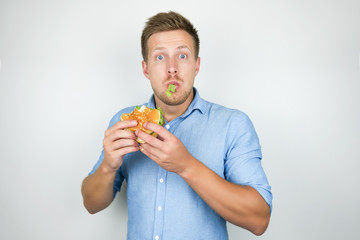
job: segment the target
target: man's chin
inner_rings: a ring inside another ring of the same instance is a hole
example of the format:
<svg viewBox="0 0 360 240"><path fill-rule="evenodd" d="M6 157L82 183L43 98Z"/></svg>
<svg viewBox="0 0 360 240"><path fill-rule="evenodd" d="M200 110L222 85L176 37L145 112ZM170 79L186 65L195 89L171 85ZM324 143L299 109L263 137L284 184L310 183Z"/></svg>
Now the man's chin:
<svg viewBox="0 0 360 240"><path fill-rule="evenodd" d="M185 96L178 96L180 97L175 96L171 96L169 97L165 94L157 97L161 100L161 101L167 105L172 106L180 105L184 103L186 101L187 97Z"/></svg>
<svg viewBox="0 0 360 240"><path fill-rule="evenodd" d="M158 94L155 90L154 92L158 99L167 105L171 106L175 106L183 104L190 96L192 89L188 92L181 92L183 93L178 92L174 93L170 96L166 96L168 95L166 93Z"/></svg>

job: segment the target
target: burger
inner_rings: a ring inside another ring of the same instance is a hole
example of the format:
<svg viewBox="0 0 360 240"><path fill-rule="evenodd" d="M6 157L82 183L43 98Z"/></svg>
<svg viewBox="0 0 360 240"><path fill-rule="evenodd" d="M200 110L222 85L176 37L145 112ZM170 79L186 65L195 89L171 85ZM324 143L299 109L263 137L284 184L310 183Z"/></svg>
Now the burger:
<svg viewBox="0 0 360 240"><path fill-rule="evenodd" d="M120 120L136 120L138 124L135 126L127 129L134 132L139 129L140 130L157 138L157 134L148 129L144 129L143 124L146 122L150 122L163 126L164 122L163 113L160 107L156 109L149 108L144 105L140 107L136 105L135 109L130 113L125 113L121 115ZM136 141L140 143L145 143L143 140L138 137L137 137Z"/></svg>

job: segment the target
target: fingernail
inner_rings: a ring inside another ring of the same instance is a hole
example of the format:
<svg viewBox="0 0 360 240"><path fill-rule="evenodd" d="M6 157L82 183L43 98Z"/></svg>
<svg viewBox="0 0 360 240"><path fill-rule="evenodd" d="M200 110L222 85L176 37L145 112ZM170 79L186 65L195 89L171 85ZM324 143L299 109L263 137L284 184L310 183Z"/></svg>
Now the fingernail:
<svg viewBox="0 0 360 240"><path fill-rule="evenodd" d="M131 122L133 125L137 125L137 122L138 121L134 120Z"/></svg>
<svg viewBox="0 0 360 240"><path fill-rule="evenodd" d="M135 135L137 135L139 131L138 128L135 132Z"/></svg>
<svg viewBox="0 0 360 240"><path fill-rule="evenodd" d="M143 122L143 126L146 128L148 124L147 123L146 121L144 124Z"/></svg>

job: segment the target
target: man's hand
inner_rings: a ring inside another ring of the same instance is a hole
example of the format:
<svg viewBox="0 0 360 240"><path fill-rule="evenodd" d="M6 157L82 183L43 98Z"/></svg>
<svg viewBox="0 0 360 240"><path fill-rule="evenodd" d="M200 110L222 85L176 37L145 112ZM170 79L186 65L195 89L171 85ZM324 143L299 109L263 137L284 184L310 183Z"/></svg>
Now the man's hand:
<svg viewBox="0 0 360 240"><path fill-rule="evenodd" d="M137 130L135 134L140 138L146 142L146 143L140 145L140 150L151 159L163 168L168 171L174 172L180 175L196 160L188 151L181 141L168 131L164 128L156 124L152 123L144 123L144 127L158 134L158 138L156 138L139 130Z"/></svg>
<svg viewBox="0 0 360 240"><path fill-rule="evenodd" d="M120 167L123 161L123 157L128 153L134 152L139 150L138 144L136 141L136 137L134 133L125 129L127 128L136 126L137 122L134 120L123 120L125 121L120 121L116 123L111 127L105 131L105 134L103 142L104 150L104 156L103 165L107 170L112 171L117 171Z"/></svg>

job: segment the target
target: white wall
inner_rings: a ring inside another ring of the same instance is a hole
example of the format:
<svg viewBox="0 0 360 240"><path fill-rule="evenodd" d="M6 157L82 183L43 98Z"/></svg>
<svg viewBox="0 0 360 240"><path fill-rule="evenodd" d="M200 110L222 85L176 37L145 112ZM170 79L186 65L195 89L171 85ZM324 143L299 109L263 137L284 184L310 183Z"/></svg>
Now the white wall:
<svg viewBox="0 0 360 240"><path fill-rule="evenodd" d="M127 215L125 193L120 194L108 209L93 216L88 214L82 205L80 190L81 182L96 161L100 152L103 134L111 117L121 108L147 101L151 93L150 84L141 73L140 35L146 19L159 11L176 10L191 20L198 29L201 41L201 69L195 84L203 98L230 107L244 110L253 121L260 137L264 156L263 165L273 188L274 200L273 213L268 231L258 239L282 240L311 239L355 239L360 208L359 175L360 116L360 1L314 1L187 1L142 1L88 0L50 1L0 0L0 150L1 156L0 179L0 239L125 239ZM237 227L229 226L230 239L257 239L253 235Z"/></svg>

